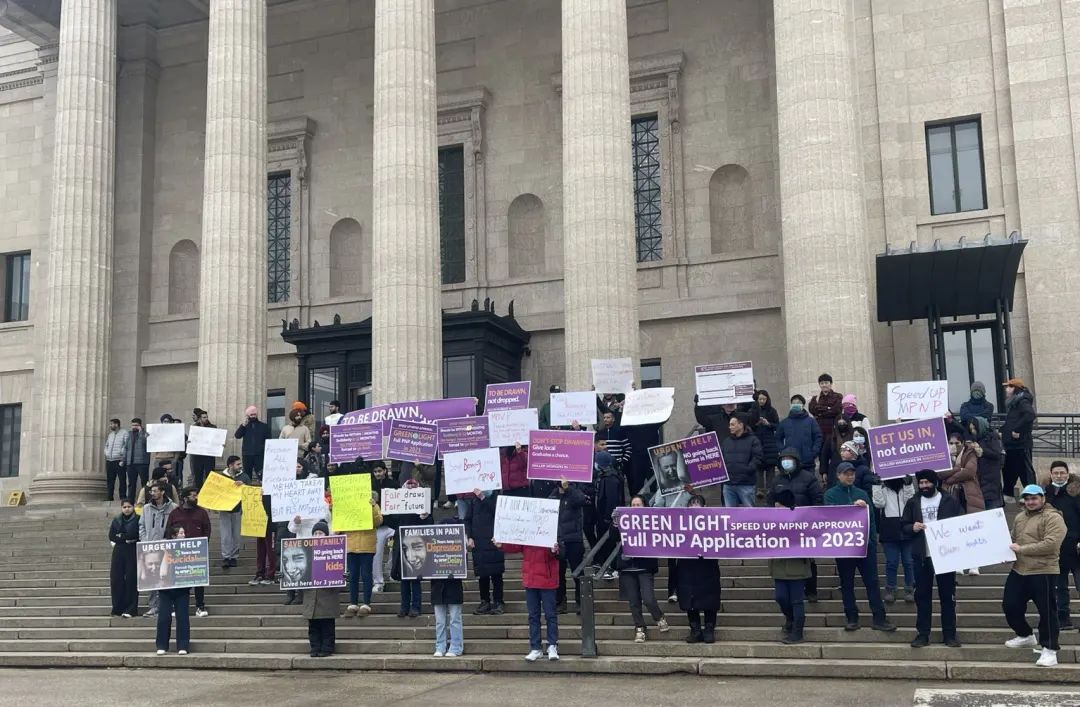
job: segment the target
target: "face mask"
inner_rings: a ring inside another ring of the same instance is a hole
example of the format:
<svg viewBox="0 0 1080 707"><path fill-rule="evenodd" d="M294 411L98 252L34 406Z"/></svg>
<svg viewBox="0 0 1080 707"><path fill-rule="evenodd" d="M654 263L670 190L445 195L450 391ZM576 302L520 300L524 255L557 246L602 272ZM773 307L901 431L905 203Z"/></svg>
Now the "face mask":
<svg viewBox="0 0 1080 707"><path fill-rule="evenodd" d="M792 403L790 406L790 412L795 413L800 413L803 409L803 405L800 403Z"/></svg>
<svg viewBox="0 0 1080 707"><path fill-rule="evenodd" d="M865 444L866 438L862 435L854 435L852 439L855 443L861 445Z"/></svg>
<svg viewBox="0 0 1080 707"><path fill-rule="evenodd" d="M937 488L931 487L929 488L920 488L920 492L923 496L927 498L931 498L935 496L937 492Z"/></svg>
<svg viewBox="0 0 1080 707"><path fill-rule="evenodd" d="M1063 482L1052 481L1052 484L1054 487L1061 488L1067 485L1067 481Z"/></svg>
<svg viewBox="0 0 1080 707"><path fill-rule="evenodd" d="M794 460L789 459L785 459L781 461L781 465L782 469L789 472L795 470L796 464Z"/></svg>
<svg viewBox="0 0 1080 707"><path fill-rule="evenodd" d="M971 394L971 398L975 400L979 400L983 399L984 395L984 394L978 391L973 391Z"/></svg>
<svg viewBox="0 0 1080 707"><path fill-rule="evenodd" d="M842 408L844 414L850 416L854 415L857 411L856 406L852 405L844 405Z"/></svg>

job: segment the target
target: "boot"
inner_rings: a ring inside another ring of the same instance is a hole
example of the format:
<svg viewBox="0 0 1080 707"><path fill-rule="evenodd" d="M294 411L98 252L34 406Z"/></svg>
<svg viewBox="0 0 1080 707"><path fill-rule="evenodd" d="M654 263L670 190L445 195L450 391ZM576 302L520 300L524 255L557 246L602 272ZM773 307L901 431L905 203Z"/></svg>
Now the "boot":
<svg viewBox="0 0 1080 707"><path fill-rule="evenodd" d="M895 603L896 599L896 592L895 588L890 587L886 587L883 594L883 600L885 604L891 604Z"/></svg>
<svg viewBox="0 0 1080 707"><path fill-rule="evenodd" d="M793 621L793 622L791 631L782 638L782 643L787 644L795 644L800 643L804 640L803 635L805 622L805 618Z"/></svg>
<svg viewBox="0 0 1080 707"><path fill-rule="evenodd" d="M490 602L486 601L482 601L480 604L473 612L474 615L485 615L490 614L491 610L491 606Z"/></svg>
<svg viewBox="0 0 1080 707"><path fill-rule="evenodd" d="M703 642L704 638L702 632L700 623L690 622L690 632L685 641L689 644L693 644Z"/></svg>
<svg viewBox="0 0 1080 707"><path fill-rule="evenodd" d="M715 624L706 624L704 628L702 639L704 643L710 644L715 643Z"/></svg>
<svg viewBox="0 0 1080 707"><path fill-rule="evenodd" d="M785 621L782 628L782 638L786 638L791 632L793 628L793 617L791 614L785 613Z"/></svg>

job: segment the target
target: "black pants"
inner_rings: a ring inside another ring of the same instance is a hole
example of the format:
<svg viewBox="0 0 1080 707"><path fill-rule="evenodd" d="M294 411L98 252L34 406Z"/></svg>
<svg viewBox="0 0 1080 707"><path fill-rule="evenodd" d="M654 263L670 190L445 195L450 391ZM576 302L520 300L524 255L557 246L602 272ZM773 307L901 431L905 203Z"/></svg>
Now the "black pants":
<svg viewBox="0 0 1080 707"><path fill-rule="evenodd" d="M715 627L716 623L717 610L713 609L707 609L702 611L696 610L688 610L687 615L690 623L692 627L699 627L703 625L707 627ZM702 614L704 614L704 624L702 624Z"/></svg>
<svg viewBox="0 0 1080 707"><path fill-rule="evenodd" d="M500 573L499 575L485 576L479 577L479 590L481 602L500 604L504 603L503 586L503 577Z"/></svg>
<svg viewBox="0 0 1080 707"><path fill-rule="evenodd" d="M261 477L264 455L259 454L257 455L243 455L242 459L243 469L249 473L253 479L261 481Z"/></svg>
<svg viewBox="0 0 1080 707"><path fill-rule="evenodd" d="M667 558L667 565L668 570L667 577L667 596L669 597L677 594L677 579L676 575L677 561L675 558Z"/></svg>
<svg viewBox="0 0 1080 707"><path fill-rule="evenodd" d="M213 466L214 458L212 457L197 455L190 456L193 481L193 487L201 489L207 475L212 470Z"/></svg>
<svg viewBox="0 0 1080 707"><path fill-rule="evenodd" d="M1023 486L1034 482L1034 473L1031 459L1032 453L1031 447L1025 448L1010 448L1005 450L1005 458L1003 468L1004 494L1015 498L1017 480Z"/></svg>
<svg viewBox="0 0 1080 707"><path fill-rule="evenodd" d="M196 609L205 609L205 586L194 587L194 593Z"/></svg>
<svg viewBox="0 0 1080 707"><path fill-rule="evenodd" d="M107 488L107 501L115 501L114 488L120 497L124 497L126 487L124 471L120 461L107 461L106 462Z"/></svg>
<svg viewBox="0 0 1080 707"><path fill-rule="evenodd" d="M587 503L582 509L584 536L588 543L590 548L596 545L597 540L596 525L597 516L595 508L591 503ZM595 560L598 563L603 560L597 556Z"/></svg>
<svg viewBox="0 0 1080 707"><path fill-rule="evenodd" d="M310 651L314 653L319 653L330 655L334 653L336 637L336 620L332 618L308 619L308 632Z"/></svg>
<svg viewBox="0 0 1080 707"><path fill-rule="evenodd" d="M811 576L804 581L804 591L807 596L817 596L818 567L815 560L811 559L810 564L811 572Z"/></svg>
<svg viewBox="0 0 1080 707"><path fill-rule="evenodd" d="M915 588L914 597L917 609L916 627L918 635L929 637L931 628L933 589L936 580L939 602L941 609L941 623L943 640L948 640L956 637L956 604L955 599L956 577L955 572L935 575L932 559L915 557Z"/></svg>
<svg viewBox="0 0 1080 707"><path fill-rule="evenodd" d="M584 543L579 541L567 541L561 544L559 560L560 569L559 574L559 584L556 594L556 604L565 604L567 597L566 573L568 569L571 573L582 563L585 554ZM574 581L575 591L575 603L580 605L580 579L575 577Z"/></svg>
<svg viewBox="0 0 1080 707"><path fill-rule="evenodd" d="M1056 589L1057 575L1047 574L1022 575L1012 570L1007 578L1003 593L1002 606L1007 623L1017 636L1024 637L1032 635L1033 631L1026 619L1026 611L1029 600L1035 604L1040 618L1038 626L1039 642L1041 646L1055 651L1059 649L1059 625L1056 602Z"/></svg>
<svg viewBox="0 0 1080 707"><path fill-rule="evenodd" d="M127 484L127 496L134 501L137 497L140 488L149 482L149 464L126 464Z"/></svg>
<svg viewBox="0 0 1080 707"><path fill-rule="evenodd" d="M641 493L646 481L653 473L647 453L643 457L635 454L631 457L629 467L627 470L627 487L629 491L628 499Z"/></svg>
<svg viewBox="0 0 1080 707"><path fill-rule="evenodd" d="M128 614L135 617L138 612L138 601L136 563L136 544L117 544L113 548L110 571L110 577L112 608L112 615Z"/></svg>

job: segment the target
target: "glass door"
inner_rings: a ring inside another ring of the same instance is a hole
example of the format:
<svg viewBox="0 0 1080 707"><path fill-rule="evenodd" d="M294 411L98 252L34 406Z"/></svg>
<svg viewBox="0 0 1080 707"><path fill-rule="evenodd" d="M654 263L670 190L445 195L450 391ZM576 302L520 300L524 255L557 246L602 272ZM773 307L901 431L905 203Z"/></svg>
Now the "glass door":
<svg viewBox="0 0 1080 707"><path fill-rule="evenodd" d="M947 378L949 382L949 406L952 411L958 412L962 404L970 398L970 387L973 382L980 381L986 386L988 398L994 403L997 411L1001 411L999 395L1001 389L999 384L1005 379L999 357L994 354L999 348L996 333L991 323L976 325L964 325L944 328L944 347Z"/></svg>

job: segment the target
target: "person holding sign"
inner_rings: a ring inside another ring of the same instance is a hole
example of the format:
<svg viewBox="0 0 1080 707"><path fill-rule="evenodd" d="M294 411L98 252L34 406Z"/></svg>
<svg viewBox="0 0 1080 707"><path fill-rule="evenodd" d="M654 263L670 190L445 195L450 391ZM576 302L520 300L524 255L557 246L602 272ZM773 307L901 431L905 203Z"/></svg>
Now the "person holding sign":
<svg viewBox="0 0 1080 707"><path fill-rule="evenodd" d="M396 535L391 577L400 581L401 599L398 618L416 618L421 614L422 588L420 579L402 579L402 571L403 557L401 527L430 524L435 523L429 512L417 514L399 514L385 517L385 521L395 529ZM414 489L421 487L422 483L431 478L430 469L427 465L418 465L413 471L413 477L405 479L402 488Z"/></svg>
<svg viewBox="0 0 1080 707"><path fill-rule="evenodd" d="M238 503L235 507L228 511L221 511L218 516L221 535L222 570L227 570L237 566L241 543L242 503ZM227 458L226 468L220 473L233 482L236 486L241 487L251 483L251 476L242 468L240 456L232 455Z"/></svg>
<svg viewBox="0 0 1080 707"><path fill-rule="evenodd" d="M159 613L157 615L155 640L157 656L164 656L168 650L170 642L173 614L176 620L176 644L178 655L183 656L188 654L190 647L190 624L189 605L190 587L163 589L158 592L160 599ZM181 539L186 537L184 527L178 523L169 526L164 535L164 540ZM166 574L171 556L167 551L162 559L161 572Z"/></svg>
<svg viewBox="0 0 1080 707"><path fill-rule="evenodd" d="M679 559L677 565L677 594L680 608L687 613L690 627L690 632L685 641L689 643L714 643L717 612L720 608L721 594L719 560L700 557L692 559ZM702 508L706 506L705 498L696 494L691 496L687 508ZM701 620L704 613L704 624Z"/></svg>
<svg viewBox="0 0 1080 707"><path fill-rule="evenodd" d="M468 548L472 553L473 571L479 582L480 605L473 611L473 615L500 615L504 613L503 577L505 566L503 554L493 543L497 499L500 492L484 491L476 489L468 502L464 522Z"/></svg>
<svg viewBox="0 0 1080 707"><path fill-rule="evenodd" d="M804 640L806 583L812 576L811 560L806 558L775 558L768 561L769 572L774 584L774 597L785 618L785 622L782 628L781 642L785 644L798 644ZM775 508L796 509L796 497L790 489L782 489L770 494Z"/></svg>
<svg viewBox="0 0 1080 707"><path fill-rule="evenodd" d="M371 506L372 528L365 530L346 531L348 578L349 603L345 613L345 617L368 616L371 612L372 595L375 585L373 573L377 538L377 529L383 524L383 517L373 491L369 500ZM360 603L359 582L363 583L363 601Z"/></svg>
<svg viewBox="0 0 1080 707"><path fill-rule="evenodd" d="M646 626L642 609L648 609L660 632L665 633L671 629L656 599L654 585L654 579L659 567L657 558L627 558L620 553L616 565L619 571L620 598L628 602L635 626L635 643L644 643L646 639ZM647 501L644 496L636 495L631 499L630 505L634 508L648 507Z"/></svg>
<svg viewBox="0 0 1080 707"><path fill-rule="evenodd" d="M512 446L502 447L500 451L501 477L502 486L501 493L508 495L529 496L529 482L527 474L528 466L528 449L518 442Z"/></svg>
<svg viewBox="0 0 1080 707"><path fill-rule="evenodd" d="M192 470L192 485L198 488L202 486L207 474L212 470L216 457L192 454L191 453L190 458ZM216 426L210 422L206 411L197 407L192 411L193 427L200 427L216 429Z"/></svg>
<svg viewBox="0 0 1080 707"><path fill-rule="evenodd" d="M182 490L182 505L170 512L167 523L171 526L178 525L182 527L185 533L184 537L192 538L199 537L205 537L209 540L211 533L211 525L209 516L205 509L198 506L198 489L191 487ZM202 618L208 616L205 603L205 586L195 587L196 617Z"/></svg>
<svg viewBox="0 0 1080 707"><path fill-rule="evenodd" d="M494 543L495 547L507 554L521 553L523 557L522 580L525 589L528 614L530 651L525 657L526 662L534 662L542 657L540 623L540 616L542 607L547 629L548 661L559 661L559 656L557 647L559 638L558 615L556 608L556 589L558 585L559 551L558 543L549 549L544 547Z"/></svg>
<svg viewBox="0 0 1080 707"><path fill-rule="evenodd" d="M339 613L340 587L301 590L303 595L303 605L302 614L308 620L309 654L312 658L332 656L335 651L336 633L336 619ZM329 533L329 525L324 521L319 521L313 526L312 537L326 537Z"/></svg>

